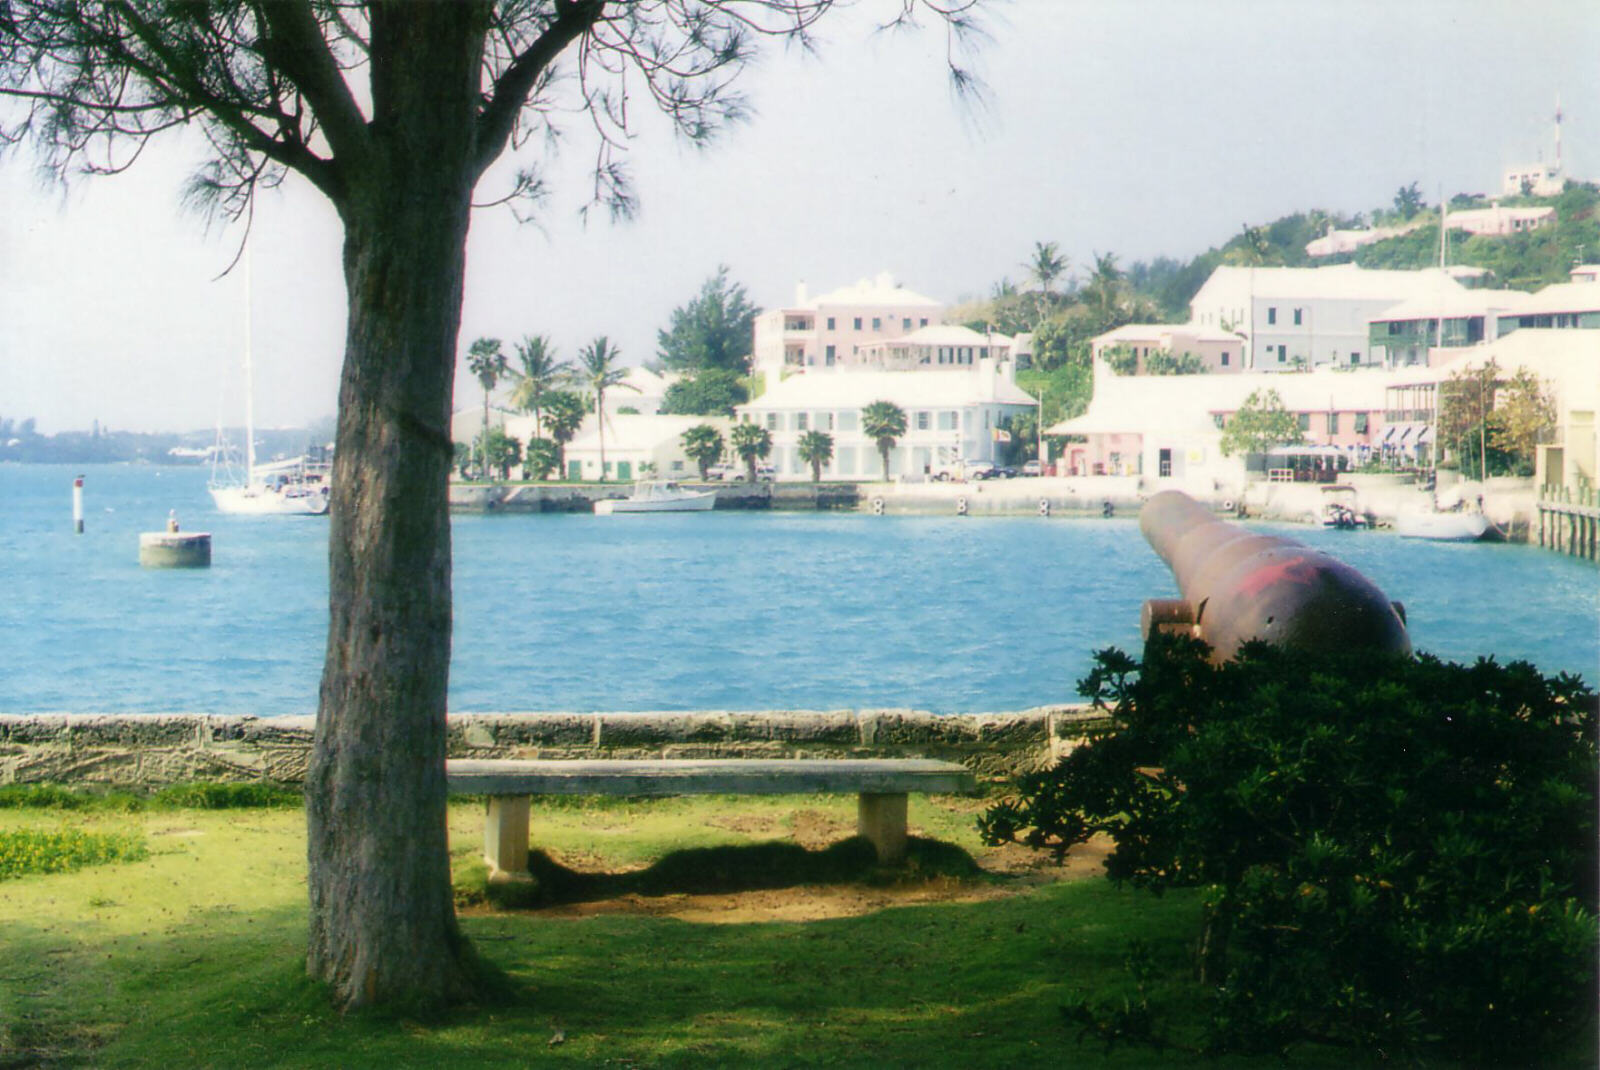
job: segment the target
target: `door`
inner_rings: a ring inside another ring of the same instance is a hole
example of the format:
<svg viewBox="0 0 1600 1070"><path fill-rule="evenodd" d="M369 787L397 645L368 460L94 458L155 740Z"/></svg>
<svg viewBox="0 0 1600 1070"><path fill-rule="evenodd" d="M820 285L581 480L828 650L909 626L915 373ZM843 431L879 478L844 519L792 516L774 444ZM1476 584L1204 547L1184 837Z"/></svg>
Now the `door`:
<svg viewBox="0 0 1600 1070"><path fill-rule="evenodd" d="M1172 450L1164 448L1159 450L1159 455L1158 459L1159 467L1159 476L1163 478L1171 477L1172 473Z"/></svg>
<svg viewBox="0 0 1600 1070"><path fill-rule="evenodd" d="M630 481L632 477L631 468L631 463L627 461L619 461L617 464L617 476L619 481Z"/></svg>
<svg viewBox="0 0 1600 1070"><path fill-rule="evenodd" d="M580 461L574 460L568 462L568 468L567 479L571 481L577 482L582 480L582 467Z"/></svg>

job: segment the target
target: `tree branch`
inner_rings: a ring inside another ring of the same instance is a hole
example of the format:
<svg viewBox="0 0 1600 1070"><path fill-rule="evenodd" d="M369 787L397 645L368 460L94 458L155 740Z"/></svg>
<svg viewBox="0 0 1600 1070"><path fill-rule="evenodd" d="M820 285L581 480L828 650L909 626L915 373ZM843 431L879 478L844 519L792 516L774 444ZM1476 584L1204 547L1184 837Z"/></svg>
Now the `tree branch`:
<svg viewBox="0 0 1600 1070"><path fill-rule="evenodd" d="M364 156L370 149L370 136L366 121L342 76L338 65L308 4L301 0L291 2L276 1L261 5L260 14L265 30L259 48L264 60L282 71L310 104L336 160Z"/></svg>
<svg viewBox="0 0 1600 1070"><path fill-rule="evenodd" d="M479 116L475 133L476 152L473 164L475 176L481 176L500 154L510 136L520 110L539 79L565 48L599 21L604 11L604 0L557 0L557 14L535 41L518 55L496 81L492 95Z"/></svg>

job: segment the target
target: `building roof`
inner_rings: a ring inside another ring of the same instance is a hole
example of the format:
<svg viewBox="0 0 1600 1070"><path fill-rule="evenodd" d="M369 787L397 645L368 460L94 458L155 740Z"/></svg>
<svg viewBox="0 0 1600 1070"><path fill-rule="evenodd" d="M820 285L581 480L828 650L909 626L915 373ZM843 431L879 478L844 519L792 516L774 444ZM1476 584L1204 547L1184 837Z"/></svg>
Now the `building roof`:
<svg viewBox="0 0 1600 1070"><path fill-rule="evenodd" d="M1086 414L1046 428L1049 434L1140 433L1158 428L1179 433L1215 431L1213 414L1234 412L1254 390L1274 390L1289 411L1376 411L1384 409L1385 390L1395 378L1394 373L1370 370L1338 371L1327 369L1301 373L1251 372L1170 376L1116 376L1104 362L1096 362L1094 397Z"/></svg>
<svg viewBox="0 0 1600 1070"><path fill-rule="evenodd" d="M1507 314L1522 315L1587 312L1600 312L1600 284L1588 282L1569 282L1550 285L1528 296L1526 302Z"/></svg>
<svg viewBox="0 0 1600 1070"><path fill-rule="evenodd" d="M1129 324L1121 326L1098 336L1091 341L1095 344L1118 344L1126 342L1158 342L1168 337L1180 334L1200 342L1239 342L1244 339L1238 333L1200 324L1189 323L1185 324Z"/></svg>
<svg viewBox="0 0 1600 1070"><path fill-rule="evenodd" d="M819 295L793 307L815 310L823 306L859 305L864 306L878 305L899 307L916 306L938 309L943 307L941 302L906 289L898 284L889 272L881 272L872 279L861 279L854 284Z"/></svg>
<svg viewBox="0 0 1600 1070"><path fill-rule="evenodd" d="M1012 341L1011 337L998 333L986 334L958 324L938 324L923 327L901 336L869 344L873 348L885 346L983 346L987 345L1010 346Z"/></svg>
<svg viewBox="0 0 1600 1070"><path fill-rule="evenodd" d="M724 430L731 423L726 417L649 414L608 414L605 425L605 446L608 451L651 450L669 440L675 440L691 427L707 423ZM599 448L599 435L593 414L586 416L578 431L567 447L567 453Z"/></svg>
<svg viewBox="0 0 1600 1070"><path fill-rule="evenodd" d="M883 399L905 408L952 407L983 403L1035 406L1038 400L999 373L981 365L973 368L963 367L936 370L888 371L846 371L795 375L770 386L759 399L738 408L752 410L830 408L859 408Z"/></svg>
<svg viewBox="0 0 1600 1070"><path fill-rule="evenodd" d="M1520 311L1533 296L1525 292L1512 290L1457 289L1441 291L1408 299L1373 317L1372 322L1384 322L1442 318L1459 318Z"/></svg>
<svg viewBox="0 0 1600 1070"><path fill-rule="evenodd" d="M1419 385L1447 380L1452 374L1476 368L1493 359L1505 374L1524 367L1553 382L1569 407L1582 407L1580 399L1600 399L1600 330L1537 328L1522 328L1490 343L1473 347L1451 361L1426 369L1413 369L1410 375L1395 385Z"/></svg>
<svg viewBox="0 0 1600 1070"><path fill-rule="evenodd" d="M1248 290L1254 298L1279 299L1389 300L1396 302L1437 291L1463 288L1450 274L1437 268L1411 270L1365 269L1352 263L1317 268L1251 267L1218 266L1191 302L1191 307L1204 307L1210 290Z"/></svg>

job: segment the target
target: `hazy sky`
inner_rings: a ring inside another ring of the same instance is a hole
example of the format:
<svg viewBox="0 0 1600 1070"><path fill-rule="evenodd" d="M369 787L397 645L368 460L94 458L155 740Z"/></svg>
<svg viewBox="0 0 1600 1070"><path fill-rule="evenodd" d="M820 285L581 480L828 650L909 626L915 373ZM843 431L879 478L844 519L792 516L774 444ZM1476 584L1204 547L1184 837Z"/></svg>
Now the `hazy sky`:
<svg viewBox="0 0 1600 1070"><path fill-rule="evenodd" d="M942 32L872 36L866 16L898 7L898 0L868 0L859 11L824 24L820 56L772 52L744 81L758 114L706 152L677 146L658 122L643 122L630 160L643 210L634 223L579 222L592 146L576 123L538 225L519 225L502 209L479 211L472 222L461 349L476 337L549 333L564 357L602 333L619 343L627 364L654 358L656 331L721 263L763 308L789 303L800 279L816 294L886 270L912 289L948 302L985 292L1004 275L1020 281L1034 242L1055 240L1079 267L1097 251L1115 251L1123 263L1164 254L1185 259L1253 224L1297 210L1369 211L1415 180L1427 194L1495 191L1504 166L1549 156L1555 97L1562 98L1567 173L1600 178L1600 5L1588 0L1258 2L1015 0L993 4L977 65L990 90L983 110L963 109L946 89ZM0 163L0 417L35 418L45 432L101 424L135 430L203 428L242 418L243 274L213 281L229 261L239 233L180 210L177 192L200 142L174 136L122 177L81 181L65 192L40 187L26 154ZM337 220L313 190L293 181L261 199L252 244L257 423L301 424L333 412L344 325ZM462 372L456 407L480 397Z"/></svg>

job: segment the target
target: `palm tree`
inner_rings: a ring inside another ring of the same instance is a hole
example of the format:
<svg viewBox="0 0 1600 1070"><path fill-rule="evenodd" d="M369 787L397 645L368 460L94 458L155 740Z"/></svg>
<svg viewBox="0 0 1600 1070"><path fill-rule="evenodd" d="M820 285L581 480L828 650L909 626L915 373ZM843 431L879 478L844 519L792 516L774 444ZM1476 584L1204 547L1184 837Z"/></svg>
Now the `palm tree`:
<svg viewBox="0 0 1600 1070"><path fill-rule="evenodd" d="M501 340L493 338L479 338L470 345L467 358L469 369L483 387L484 395L483 420L480 438L482 449L482 462L485 478L491 479L488 456L489 396L498 380L509 371L509 366L501 348Z"/></svg>
<svg viewBox="0 0 1600 1070"><path fill-rule="evenodd" d="M565 390L555 390L545 395L543 402L544 408L543 416L548 422L549 438L555 443L557 450L557 467L560 478L565 478L565 446L574 436L585 415L584 401L576 394Z"/></svg>
<svg viewBox="0 0 1600 1070"><path fill-rule="evenodd" d="M629 370L617 364L621 351L611 344L605 336L600 336L579 351L580 381L594 398L600 454L600 478L603 483L606 478L606 465L604 445L604 395L606 390L621 386L637 391L637 387L624 381Z"/></svg>
<svg viewBox="0 0 1600 1070"><path fill-rule="evenodd" d="M521 368L521 372L516 372L517 384L512 399L519 411L532 413L535 417L535 437L543 437L542 408L544 399L550 392L569 379L573 370L570 362L557 360L555 349L546 335L528 335L514 346Z"/></svg>
<svg viewBox="0 0 1600 1070"><path fill-rule="evenodd" d="M1095 267L1085 288L1086 302L1098 310L1103 321L1114 318L1122 303L1123 273L1117 266L1115 253L1095 254Z"/></svg>
<svg viewBox="0 0 1600 1070"><path fill-rule="evenodd" d="M772 436L768 430L753 423L741 423L733 428L730 437L731 444L736 454L747 463L750 483L756 483L756 468L757 460L770 455L772 448Z"/></svg>
<svg viewBox="0 0 1600 1070"><path fill-rule="evenodd" d="M680 437L685 452L698 466L701 480L708 479L708 466L721 455L724 449L724 441L720 432L710 424L701 424L687 429Z"/></svg>
<svg viewBox="0 0 1600 1070"><path fill-rule="evenodd" d="M832 436L822 431L812 430L803 434L798 441L797 447L799 456L802 461L811 465L814 483L820 483L822 467L832 460L834 445Z"/></svg>
<svg viewBox="0 0 1600 1070"><path fill-rule="evenodd" d="M862 411L861 424L862 432L875 441L883 463L884 481L889 480L889 455L898 438L907 431L907 418L905 412L893 403L880 400L870 404Z"/></svg>
<svg viewBox="0 0 1600 1070"><path fill-rule="evenodd" d="M1053 282L1065 273L1069 265L1068 258L1059 255L1058 243L1054 242L1036 242L1032 259L1022 265L1027 270L1030 277L1039 283L1040 288L1047 294L1053 293Z"/></svg>

